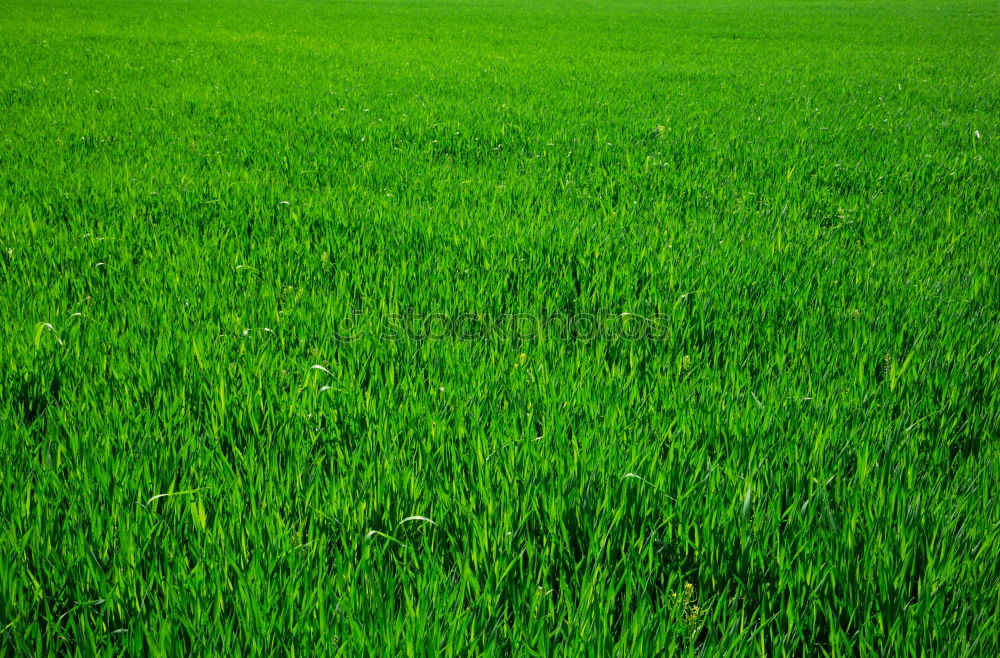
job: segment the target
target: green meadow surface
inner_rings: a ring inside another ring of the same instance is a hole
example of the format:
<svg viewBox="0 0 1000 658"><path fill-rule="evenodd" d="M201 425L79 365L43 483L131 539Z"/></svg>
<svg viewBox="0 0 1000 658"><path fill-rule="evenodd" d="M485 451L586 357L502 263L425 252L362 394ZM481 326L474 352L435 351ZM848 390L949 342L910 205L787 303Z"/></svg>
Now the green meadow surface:
<svg viewBox="0 0 1000 658"><path fill-rule="evenodd" d="M5 0L0 16L0 644L7 656L473 655L574 656L1000 656L1000 188L1000 4L984 0L442 1Z"/></svg>

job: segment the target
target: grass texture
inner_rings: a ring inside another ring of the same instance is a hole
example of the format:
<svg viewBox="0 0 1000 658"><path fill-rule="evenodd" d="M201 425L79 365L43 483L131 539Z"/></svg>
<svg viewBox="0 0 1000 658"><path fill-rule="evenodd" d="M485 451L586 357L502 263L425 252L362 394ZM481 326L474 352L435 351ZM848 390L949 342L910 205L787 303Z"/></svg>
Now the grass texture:
<svg viewBox="0 0 1000 658"><path fill-rule="evenodd" d="M189 1L7 0L0 12L0 643L6 655L137 656L1000 656L1000 631L1000 271L1000 5L983 0L692 0Z"/></svg>

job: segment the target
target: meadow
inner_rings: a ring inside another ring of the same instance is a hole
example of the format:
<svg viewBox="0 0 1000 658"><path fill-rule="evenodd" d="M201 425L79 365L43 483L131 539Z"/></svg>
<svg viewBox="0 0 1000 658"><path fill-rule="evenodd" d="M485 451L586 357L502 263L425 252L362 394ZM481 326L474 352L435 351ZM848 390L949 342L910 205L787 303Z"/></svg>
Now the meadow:
<svg viewBox="0 0 1000 658"><path fill-rule="evenodd" d="M1000 165L1000 5L986 0L499 0L136 0L4 0L0 21L0 644L6 656L1000 656Z"/></svg>

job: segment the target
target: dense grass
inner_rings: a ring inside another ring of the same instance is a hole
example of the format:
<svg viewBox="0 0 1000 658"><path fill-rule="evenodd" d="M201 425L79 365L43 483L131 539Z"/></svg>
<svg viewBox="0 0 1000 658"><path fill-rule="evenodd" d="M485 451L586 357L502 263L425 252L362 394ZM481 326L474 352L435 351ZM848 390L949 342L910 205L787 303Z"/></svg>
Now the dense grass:
<svg viewBox="0 0 1000 658"><path fill-rule="evenodd" d="M997 136L1000 131L1000 8L985 1L473 2L13 0L0 14L0 644L9 655L675 655L1000 656L1000 414ZM478 338L407 330L433 312L480 329Z"/></svg>

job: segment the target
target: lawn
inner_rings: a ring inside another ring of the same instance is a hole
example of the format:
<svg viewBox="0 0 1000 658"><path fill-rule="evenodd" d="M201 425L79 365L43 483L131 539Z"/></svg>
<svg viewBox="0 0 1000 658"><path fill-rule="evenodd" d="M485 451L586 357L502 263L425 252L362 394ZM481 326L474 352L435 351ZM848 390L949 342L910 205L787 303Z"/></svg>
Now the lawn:
<svg viewBox="0 0 1000 658"><path fill-rule="evenodd" d="M9 656L970 656L1000 656L1000 4L986 0L586 0L199 0L5 0L0 18L0 650Z"/></svg>

